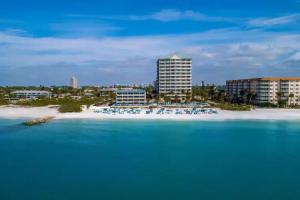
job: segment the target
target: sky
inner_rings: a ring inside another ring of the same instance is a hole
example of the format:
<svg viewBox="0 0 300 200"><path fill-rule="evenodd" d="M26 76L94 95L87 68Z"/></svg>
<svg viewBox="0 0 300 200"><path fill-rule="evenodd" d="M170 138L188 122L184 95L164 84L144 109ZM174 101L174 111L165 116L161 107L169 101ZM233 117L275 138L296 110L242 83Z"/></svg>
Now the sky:
<svg viewBox="0 0 300 200"><path fill-rule="evenodd" d="M226 79L233 79L272 76L300 76L300 0L171 0L113 0L107 1L101 0L42 0L11 0L1 2L0 11L0 85L68 85L71 76L76 76L80 85L140 84L152 83L155 79L156 73L156 61L159 57L176 53L193 57L193 83L198 84L203 81L220 85L224 84Z"/></svg>

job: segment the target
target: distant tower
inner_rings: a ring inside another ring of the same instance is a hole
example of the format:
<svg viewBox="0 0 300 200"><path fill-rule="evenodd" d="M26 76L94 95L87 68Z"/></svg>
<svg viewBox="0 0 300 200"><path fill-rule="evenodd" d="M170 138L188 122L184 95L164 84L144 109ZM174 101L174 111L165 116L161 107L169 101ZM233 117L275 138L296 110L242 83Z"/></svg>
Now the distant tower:
<svg viewBox="0 0 300 200"><path fill-rule="evenodd" d="M74 77L71 77L71 86L73 89L77 89L78 85L76 77L72 76Z"/></svg>
<svg viewBox="0 0 300 200"><path fill-rule="evenodd" d="M202 88L203 87L205 87L205 84L203 80L201 83Z"/></svg>

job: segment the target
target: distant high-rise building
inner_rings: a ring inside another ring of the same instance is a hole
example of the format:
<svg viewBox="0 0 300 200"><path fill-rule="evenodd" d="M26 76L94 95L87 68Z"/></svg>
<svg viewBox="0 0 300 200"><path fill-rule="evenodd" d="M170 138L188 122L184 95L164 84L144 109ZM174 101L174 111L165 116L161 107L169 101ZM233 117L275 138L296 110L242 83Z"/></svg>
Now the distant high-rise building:
<svg viewBox="0 0 300 200"><path fill-rule="evenodd" d="M71 86L74 90L75 89L79 86L78 85L76 77L72 76L74 77L71 77Z"/></svg>
<svg viewBox="0 0 300 200"><path fill-rule="evenodd" d="M202 88L203 87L205 87L205 84L203 80L201 83Z"/></svg>
<svg viewBox="0 0 300 200"><path fill-rule="evenodd" d="M159 94L162 95L168 96L172 98L176 97L176 96L182 100L186 100L187 94L191 94L192 90L192 60L191 58L180 56L175 54L168 57L162 57L158 59L157 64L157 72L156 89Z"/></svg>

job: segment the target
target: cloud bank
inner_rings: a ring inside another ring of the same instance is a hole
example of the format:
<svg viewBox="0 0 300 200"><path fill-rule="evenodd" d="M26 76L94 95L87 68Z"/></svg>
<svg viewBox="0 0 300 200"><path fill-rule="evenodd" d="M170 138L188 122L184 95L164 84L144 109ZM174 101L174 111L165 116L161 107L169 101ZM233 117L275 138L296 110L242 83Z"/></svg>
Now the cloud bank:
<svg viewBox="0 0 300 200"><path fill-rule="evenodd" d="M261 27L265 27L278 25L282 25L286 24L295 23L300 20L300 14L292 14L294 15L280 16L282 17L268 18L259 18L250 20L249 23L250 26Z"/></svg>
<svg viewBox="0 0 300 200"><path fill-rule="evenodd" d="M190 10L180 11L181 10L165 9L167 10L163 10L147 15L132 15L127 17L127 19L132 20L155 20L165 22L174 21L185 20L204 21L231 21L233 20L224 17L220 17L208 16L202 13Z"/></svg>
<svg viewBox="0 0 300 200"><path fill-rule="evenodd" d="M0 63L1 85L19 85L32 83L32 85L44 84L48 85L59 84L68 84L69 77L73 75L77 76L81 84L97 84L101 85L119 83L151 83L155 80L156 59L160 56L176 52L186 54L193 57L193 77L194 83L198 83L202 80L212 83L223 84L226 79L262 76L291 75L300 75L299 59L300 45L300 34L294 34L271 32L265 32L258 30L223 29L191 34L173 35L113 37L89 38L82 37L78 38L36 37L26 35L15 32L0 32Z"/></svg>

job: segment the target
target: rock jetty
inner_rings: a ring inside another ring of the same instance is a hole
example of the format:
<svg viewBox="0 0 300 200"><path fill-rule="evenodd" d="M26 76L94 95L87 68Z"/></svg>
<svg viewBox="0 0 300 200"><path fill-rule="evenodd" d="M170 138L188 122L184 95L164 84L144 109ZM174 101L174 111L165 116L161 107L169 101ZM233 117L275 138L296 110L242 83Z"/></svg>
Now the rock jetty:
<svg viewBox="0 0 300 200"><path fill-rule="evenodd" d="M30 120L23 122L23 125L28 126L40 125L41 124L46 123L54 119L56 117L52 116L47 116L45 117L44 117L36 119Z"/></svg>

